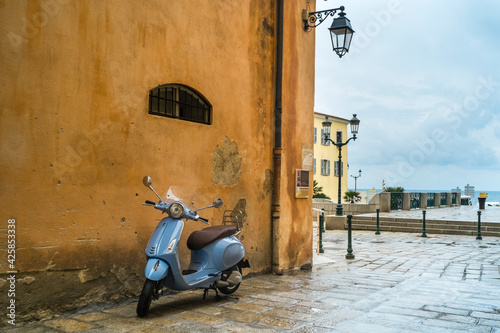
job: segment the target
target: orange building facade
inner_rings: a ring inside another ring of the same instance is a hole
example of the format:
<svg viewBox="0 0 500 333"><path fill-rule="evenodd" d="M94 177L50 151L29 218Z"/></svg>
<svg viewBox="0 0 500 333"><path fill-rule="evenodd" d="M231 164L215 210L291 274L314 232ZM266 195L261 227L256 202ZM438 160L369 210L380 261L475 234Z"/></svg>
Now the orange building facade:
<svg viewBox="0 0 500 333"><path fill-rule="evenodd" d="M9 220L15 221L15 263L10 269L6 260L0 262L0 284L6 284L6 271L16 270L17 291L15 298L22 307L18 318L41 318L55 312L93 302L111 300L138 294L144 281L145 247L151 233L162 216L159 212L141 205L146 199L155 200L154 195L142 185L142 177L149 174L160 196L172 185L177 195L201 208L218 196L224 200L223 208L203 211L211 225L221 224L222 212L227 209L243 210L246 221L240 237L246 249L251 268L245 272L277 272L312 263L312 177L315 32L304 32L301 19L306 0L286 1L284 7L283 32L281 148L275 146L276 130L275 120L278 29L278 1L257 0L245 1L223 0L144 1L8 0L2 2L0 10L1 59L0 63L3 85L1 95L0 151L1 197L0 201L2 244L7 238ZM164 114L151 114L150 91L206 107L203 115L157 104ZM295 198L296 169L310 170L309 198ZM189 232L203 228L204 224L192 221L186 224L180 257L185 266L190 256L185 244ZM7 258L8 246L2 245L2 258Z"/></svg>

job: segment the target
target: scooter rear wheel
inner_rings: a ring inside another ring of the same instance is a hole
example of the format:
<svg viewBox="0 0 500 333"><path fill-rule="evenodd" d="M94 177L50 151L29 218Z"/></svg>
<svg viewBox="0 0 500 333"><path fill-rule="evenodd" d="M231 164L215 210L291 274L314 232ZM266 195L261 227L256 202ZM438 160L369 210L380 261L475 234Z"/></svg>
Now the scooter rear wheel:
<svg viewBox="0 0 500 333"><path fill-rule="evenodd" d="M141 294L140 294L137 306L137 310L136 310L138 317L142 317L146 316L151 304L153 295L154 294L157 283L156 281L151 281L153 280L146 279Z"/></svg>
<svg viewBox="0 0 500 333"><path fill-rule="evenodd" d="M227 287L218 287L217 289L224 294L226 294L226 295L234 293L239 287L241 283L241 282L231 287L225 286ZM240 275L242 272L241 268L237 265L233 267L232 271L239 271Z"/></svg>

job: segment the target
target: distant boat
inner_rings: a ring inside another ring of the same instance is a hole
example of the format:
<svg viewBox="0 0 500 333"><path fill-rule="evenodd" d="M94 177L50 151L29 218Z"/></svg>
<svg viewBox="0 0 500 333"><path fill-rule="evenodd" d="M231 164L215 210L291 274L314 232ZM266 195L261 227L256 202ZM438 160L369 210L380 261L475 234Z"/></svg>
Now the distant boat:
<svg viewBox="0 0 500 333"><path fill-rule="evenodd" d="M500 207L500 203L498 202L486 202L486 206L495 207Z"/></svg>

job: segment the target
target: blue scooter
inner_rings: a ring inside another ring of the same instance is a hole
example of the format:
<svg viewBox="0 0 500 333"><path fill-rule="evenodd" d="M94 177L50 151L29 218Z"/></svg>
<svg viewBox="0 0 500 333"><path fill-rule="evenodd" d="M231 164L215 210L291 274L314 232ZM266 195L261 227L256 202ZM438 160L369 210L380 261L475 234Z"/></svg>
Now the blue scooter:
<svg viewBox="0 0 500 333"><path fill-rule="evenodd" d="M174 196L173 202L167 195L167 200L163 201L153 188L151 178L147 176L143 180L144 185L152 190L160 200L156 203L148 200L142 205L151 206L169 215L159 222L151 237L146 249L147 264L145 270L146 280L139 298L137 308L137 314L140 318L146 315L153 299L158 299L163 292L165 287L174 290L204 289L204 299L209 289L216 291L216 301L220 298L218 291L228 295L234 293L238 288L242 280L242 268L250 267L248 262L245 258L245 248L235 236L240 233L243 221L241 212L226 211L223 216L223 225L208 227L191 233L187 241L187 246L191 251L191 259L188 269L181 272L178 250L180 240L184 225L183 219L203 222L209 225L208 220L198 216L198 211L211 207L220 208L224 202L219 198L215 199L212 205L195 210L190 209L179 199Z"/></svg>

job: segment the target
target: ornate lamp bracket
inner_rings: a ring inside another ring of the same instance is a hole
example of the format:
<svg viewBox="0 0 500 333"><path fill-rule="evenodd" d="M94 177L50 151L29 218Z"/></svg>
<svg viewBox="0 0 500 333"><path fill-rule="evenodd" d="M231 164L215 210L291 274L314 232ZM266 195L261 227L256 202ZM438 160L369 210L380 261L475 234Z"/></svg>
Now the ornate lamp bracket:
<svg viewBox="0 0 500 333"><path fill-rule="evenodd" d="M311 28L315 28L321 24L324 20L328 18L328 16L332 16L333 17L339 9L342 13L345 9L345 8L346 7L342 6L338 8L337 8L320 11L313 12L309 12L305 9L303 10L302 17L304 24L304 30L310 32Z"/></svg>

